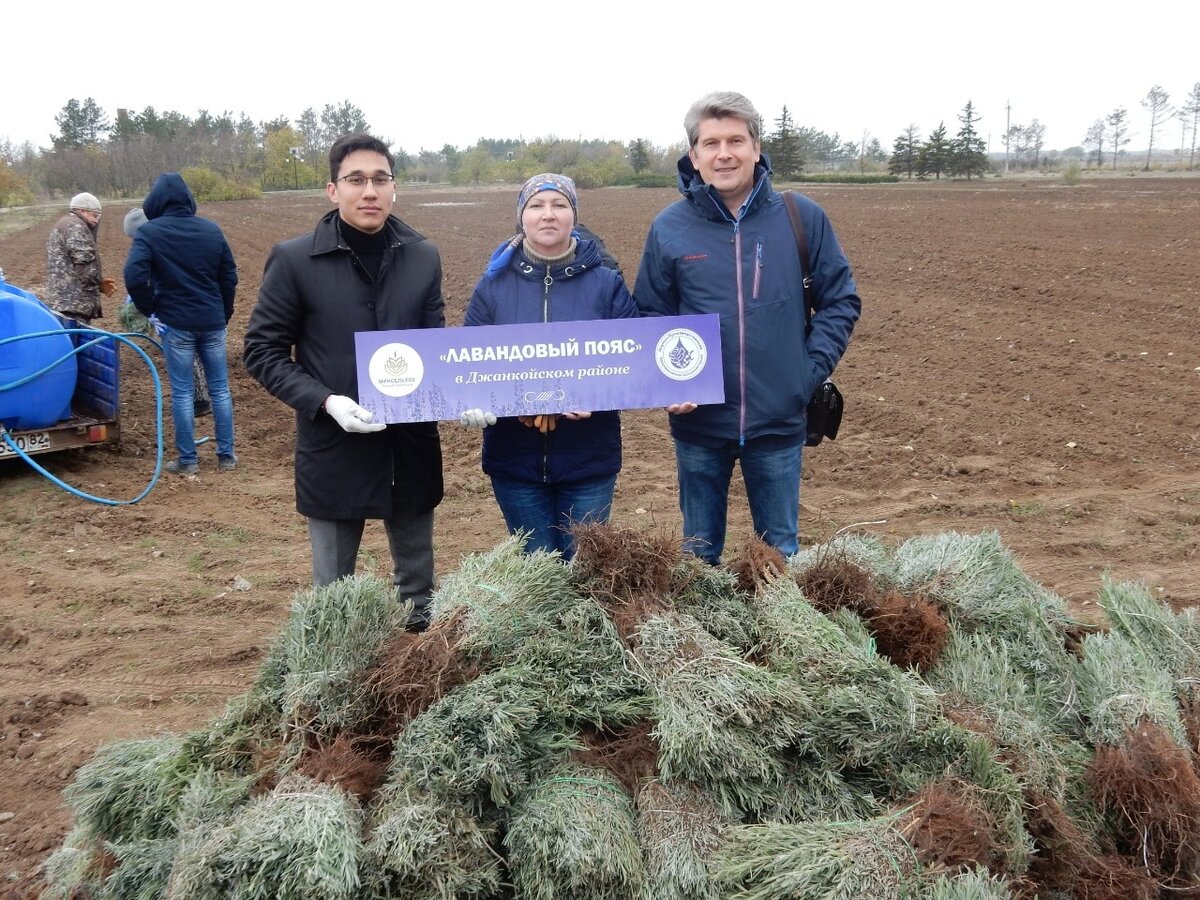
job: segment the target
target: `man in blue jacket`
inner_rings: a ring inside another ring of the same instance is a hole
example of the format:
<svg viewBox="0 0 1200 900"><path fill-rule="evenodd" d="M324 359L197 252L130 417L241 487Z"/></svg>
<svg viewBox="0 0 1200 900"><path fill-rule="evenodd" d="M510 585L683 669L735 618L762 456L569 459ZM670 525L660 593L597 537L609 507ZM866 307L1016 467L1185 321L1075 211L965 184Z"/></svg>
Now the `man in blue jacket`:
<svg viewBox="0 0 1200 900"><path fill-rule="evenodd" d="M676 454L685 548L714 565L719 563L725 543L729 486L735 461L740 462L755 533L787 557L798 551L798 518L802 455L807 432L806 407L813 393L831 373L845 351L862 306L851 271L824 210L807 198L797 197L808 244L815 309L809 325L806 318L802 271L796 241L782 195L771 187L769 158L761 152L761 117L747 98L732 91L703 96L688 112L684 122L690 149L678 162L678 183L684 197L657 215L647 237L634 293L641 316L719 313L725 397L723 404L678 403L668 407Z"/></svg>
<svg viewBox="0 0 1200 900"><path fill-rule="evenodd" d="M214 421L219 469L225 471L235 469L233 406L228 381L225 329L233 313L238 276L232 252L218 225L196 215L196 201L179 173L160 174L141 206L148 221L136 229L124 270L125 285L137 309L148 318L153 314L168 327L163 343L172 395L172 413L178 458L167 463L169 473L194 476L200 470L194 435L194 361L198 355L206 378Z"/></svg>

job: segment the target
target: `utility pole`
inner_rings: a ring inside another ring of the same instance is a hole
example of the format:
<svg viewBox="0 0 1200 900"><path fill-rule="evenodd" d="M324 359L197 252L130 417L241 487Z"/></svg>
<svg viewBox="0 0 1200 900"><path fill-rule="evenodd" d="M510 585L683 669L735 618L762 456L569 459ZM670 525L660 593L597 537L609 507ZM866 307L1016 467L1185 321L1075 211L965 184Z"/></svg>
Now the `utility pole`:
<svg viewBox="0 0 1200 900"><path fill-rule="evenodd" d="M1009 148L1011 128L1011 106L1010 102L1006 100L1006 125L1004 141L1005 150L1004 165L1004 173L1007 177L1009 170Z"/></svg>
<svg viewBox="0 0 1200 900"><path fill-rule="evenodd" d="M289 151L293 164L294 189L298 189L297 161L303 151L303 147L290 147Z"/></svg>

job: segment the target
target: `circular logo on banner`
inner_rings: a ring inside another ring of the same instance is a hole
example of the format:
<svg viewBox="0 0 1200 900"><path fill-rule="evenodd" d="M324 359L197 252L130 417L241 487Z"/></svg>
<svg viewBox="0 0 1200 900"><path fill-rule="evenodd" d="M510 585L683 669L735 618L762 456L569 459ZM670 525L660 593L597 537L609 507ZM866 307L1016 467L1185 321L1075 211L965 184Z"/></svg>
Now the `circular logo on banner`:
<svg viewBox="0 0 1200 900"><path fill-rule="evenodd" d="M418 352L410 346L402 343L390 343L382 346L372 355L368 365L368 375L372 383L382 394L392 397L403 397L415 391L422 382L424 371L424 364Z"/></svg>
<svg viewBox="0 0 1200 900"><path fill-rule="evenodd" d="M662 373L673 380L684 381L692 379L703 370L707 357L707 348L701 337L695 332L689 329L680 328L667 331L657 342L655 350L655 358L657 366Z"/></svg>

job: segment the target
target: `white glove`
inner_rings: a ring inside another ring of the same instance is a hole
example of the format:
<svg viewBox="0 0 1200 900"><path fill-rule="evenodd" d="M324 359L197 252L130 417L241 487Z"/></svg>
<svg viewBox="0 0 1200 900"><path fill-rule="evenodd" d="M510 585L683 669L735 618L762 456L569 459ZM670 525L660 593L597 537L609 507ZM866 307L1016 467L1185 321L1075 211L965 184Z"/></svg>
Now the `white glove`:
<svg viewBox="0 0 1200 900"><path fill-rule="evenodd" d="M488 426L495 425L497 420L494 414L477 408L464 411L460 416L460 424L464 426L477 428L481 429Z"/></svg>
<svg viewBox="0 0 1200 900"><path fill-rule="evenodd" d="M386 423L373 423L373 414L348 397L341 395L329 395L324 404L325 410L338 424L345 431L351 433L364 433L377 432L386 428Z"/></svg>

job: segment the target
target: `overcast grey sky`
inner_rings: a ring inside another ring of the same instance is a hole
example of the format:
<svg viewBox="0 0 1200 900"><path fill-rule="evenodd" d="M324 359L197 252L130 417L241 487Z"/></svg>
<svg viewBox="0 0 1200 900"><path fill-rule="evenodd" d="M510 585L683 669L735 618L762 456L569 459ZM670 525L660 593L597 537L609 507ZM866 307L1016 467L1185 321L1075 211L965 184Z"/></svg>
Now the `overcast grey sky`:
<svg viewBox="0 0 1200 900"><path fill-rule="evenodd" d="M113 120L117 109L247 114L256 122L348 100L362 109L373 130L411 153L490 138L580 137L627 141L641 136L660 146L683 140L682 118L690 102L709 90L738 90L755 102L770 132L785 103L797 123L857 141L867 132L886 148L912 122L923 138L943 120L953 135L958 114L969 98L981 117L977 127L992 151L1000 151L1005 124L1043 123L1048 150L1080 145L1090 124L1120 106L1128 109L1132 150L1146 145L1150 121L1140 102L1157 83L1177 106L1200 79L1195 3L1158 7L1141 19L1136 5L1110 15L1103 4L1020 4L1007 13L962 2L781 4L777 16L765 15L766 4L613 0L590 3L413 2L372 6L216 1L195 4L63 2L8 4L3 17L8 70L0 119L0 140L49 146L57 115L68 100L92 97ZM1156 135L1155 146L1180 147L1180 123L1173 119Z"/></svg>

